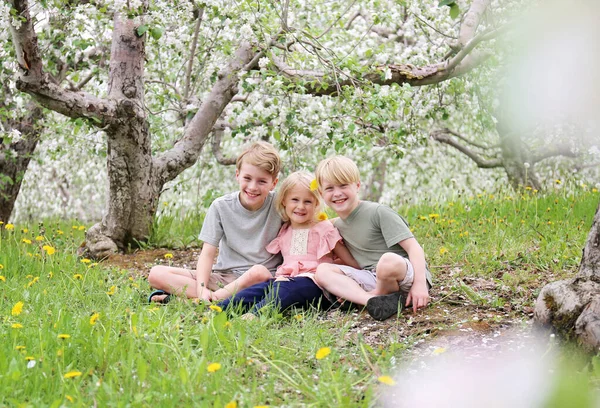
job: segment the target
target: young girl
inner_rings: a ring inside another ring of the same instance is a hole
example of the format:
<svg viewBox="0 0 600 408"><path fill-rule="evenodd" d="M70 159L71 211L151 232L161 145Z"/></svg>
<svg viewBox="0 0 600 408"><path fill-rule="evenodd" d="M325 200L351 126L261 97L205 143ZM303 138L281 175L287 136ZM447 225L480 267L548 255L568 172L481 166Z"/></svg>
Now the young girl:
<svg viewBox="0 0 600 408"><path fill-rule="evenodd" d="M358 265L348 250L343 244L340 234L330 221L317 219L323 204L316 188L311 188L312 175L304 172L295 172L286 178L277 194L275 205L285 223L280 230L278 235L266 248L268 252L275 254L279 252L283 255L283 264L278 267L275 278L249 287L220 303L223 308L241 304L243 309L254 313L267 304L274 305L282 311L292 306L301 307L318 304L322 296L322 289L314 282L314 274L319 263L334 263L333 254L338 258L337 262L353 266Z"/></svg>

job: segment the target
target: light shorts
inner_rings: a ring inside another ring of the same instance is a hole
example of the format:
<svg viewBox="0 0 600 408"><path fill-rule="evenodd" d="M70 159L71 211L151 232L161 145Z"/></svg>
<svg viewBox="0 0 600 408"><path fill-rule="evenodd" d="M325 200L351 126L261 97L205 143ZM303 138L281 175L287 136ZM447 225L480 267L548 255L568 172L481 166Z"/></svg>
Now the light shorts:
<svg viewBox="0 0 600 408"><path fill-rule="evenodd" d="M358 269L345 265L336 265L345 275L351 278L358 283L361 288L366 291L369 292L375 289L376 285L376 271ZM403 280L398 282L399 287L401 292L408 293L412 286L414 279L414 268L409 259L403 257L407 265L407 273Z"/></svg>
<svg viewBox="0 0 600 408"><path fill-rule="evenodd" d="M236 280L241 275L234 272L228 273L216 272L212 272L209 278L208 285L208 289L214 291L219 289ZM196 271L187 269L193 279L196 279Z"/></svg>

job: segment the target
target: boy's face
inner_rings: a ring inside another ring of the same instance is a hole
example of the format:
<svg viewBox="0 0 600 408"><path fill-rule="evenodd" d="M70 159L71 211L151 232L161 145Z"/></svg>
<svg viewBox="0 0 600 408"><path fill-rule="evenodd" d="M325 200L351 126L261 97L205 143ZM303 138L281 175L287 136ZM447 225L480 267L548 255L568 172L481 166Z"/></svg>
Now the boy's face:
<svg viewBox="0 0 600 408"><path fill-rule="evenodd" d="M273 190L277 183L278 179L273 177L270 173L256 166L242 162L239 170L236 170L236 178L240 187L240 201L245 208L251 211L255 211L261 208L265 201L269 192Z"/></svg>
<svg viewBox="0 0 600 408"><path fill-rule="evenodd" d="M350 215L353 210L357 207L359 202L358 195L360 184L360 182L344 184L335 184L328 181L324 180L321 186L320 191L323 198L327 205L334 210L341 218L345 218Z"/></svg>

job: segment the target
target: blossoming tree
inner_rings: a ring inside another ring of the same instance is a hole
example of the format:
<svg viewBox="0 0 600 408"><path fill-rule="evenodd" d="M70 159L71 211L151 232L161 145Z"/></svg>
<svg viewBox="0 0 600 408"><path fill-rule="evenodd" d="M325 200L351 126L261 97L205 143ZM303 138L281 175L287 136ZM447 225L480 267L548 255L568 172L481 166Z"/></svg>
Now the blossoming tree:
<svg viewBox="0 0 600 408"><path fill-rule="evenodd" d="M109 4L70 1L68 7L58 8L49 2L33 4L25 0L10 0L8 4L12 41L18 66L16 88L43 107L102 131L105 136L109 193L103 220L88 230L85 248L91 256L104 257L148 237L159 198L166 184L195 162L213 131L229 127L228 118L243 114L245 107L235 110L230 105L237 100L243 102L257 89L286 89L287 95L344 99L338 110L360 112L368 101L364 94L377 96L382 86L393 86L396 92L416 86L437 84L470 71L489 56L477 48L497 34L493 23L482 24L490 2L486 0L474 0L468 10L460 10L455 2L445 1L443 10L434 3L412 8L405 3L373 1L362 5L325 2L285 2L267 5L250 1L199 6L188 2L154 3L150 8L147 1L119 1ZM418 24L430 26L441 22L455 33L453 37L440 33L420 44L428 50L409 64L413 40L404 34L403 27ZM111 44L106 70L99 63L65 64L65 83L55 80L59 69L50 56L71 61L104 44ZM384 120L374 114L366 118L356 117L350 125L377 129ZM47 22L57 15L68 16L67 30L52 30ZM380 143L352 139L355 128L348 128L346 135L334 143ZM403 50L402 58L388 52L389 58L378 61L377 54L387 48ZM395 128L393 136L399 141L407 137L406 131ZM275 128L267 134L282 143L281 136ZM370 47L356 47L368 34ZM333 129L324 129L324 137L335 138ZM388 97L398 111L394 93ZM153 137L163 136L161 143L153 143ZM385 15L376 13L382 6L387 11ZM286 143L294 144L293 131ZM95 28L91 32L85 27L91 24ZM176 124L167 129L166 122ZM80 88L71 85L84 82Z"/></svg>

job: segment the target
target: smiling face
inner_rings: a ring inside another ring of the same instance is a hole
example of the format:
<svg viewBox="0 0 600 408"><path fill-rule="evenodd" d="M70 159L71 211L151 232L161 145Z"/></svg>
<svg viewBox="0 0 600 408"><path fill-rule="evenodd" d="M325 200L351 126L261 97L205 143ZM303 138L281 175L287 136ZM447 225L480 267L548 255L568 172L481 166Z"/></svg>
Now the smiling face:
<svg viewBox="0 0 600 408"><path fill-rule="evenodd" d="M296 185L287 192L282 202L287 217L292 228L309 228L315 220L318 204L313 193L303 185Z"/></svg>
<svg viewBox="0 0 600 408"><path fill-rule="evenodd" d="M324 180L320 186L320 191L324 201L331 208L343 219L347 218L358 205L359 203L358 193L361 182L337 184Z"/></svg>
<svg viewBox="0 0 600 408"><path fill-rule="evenodd" d="M236 176L240 189L240 202L248 211L255 211L261 208L265 201L269 192L275 188L278 180L268 172L256 166L246 163L242 163L238 171L236 169Z"/></svg>

